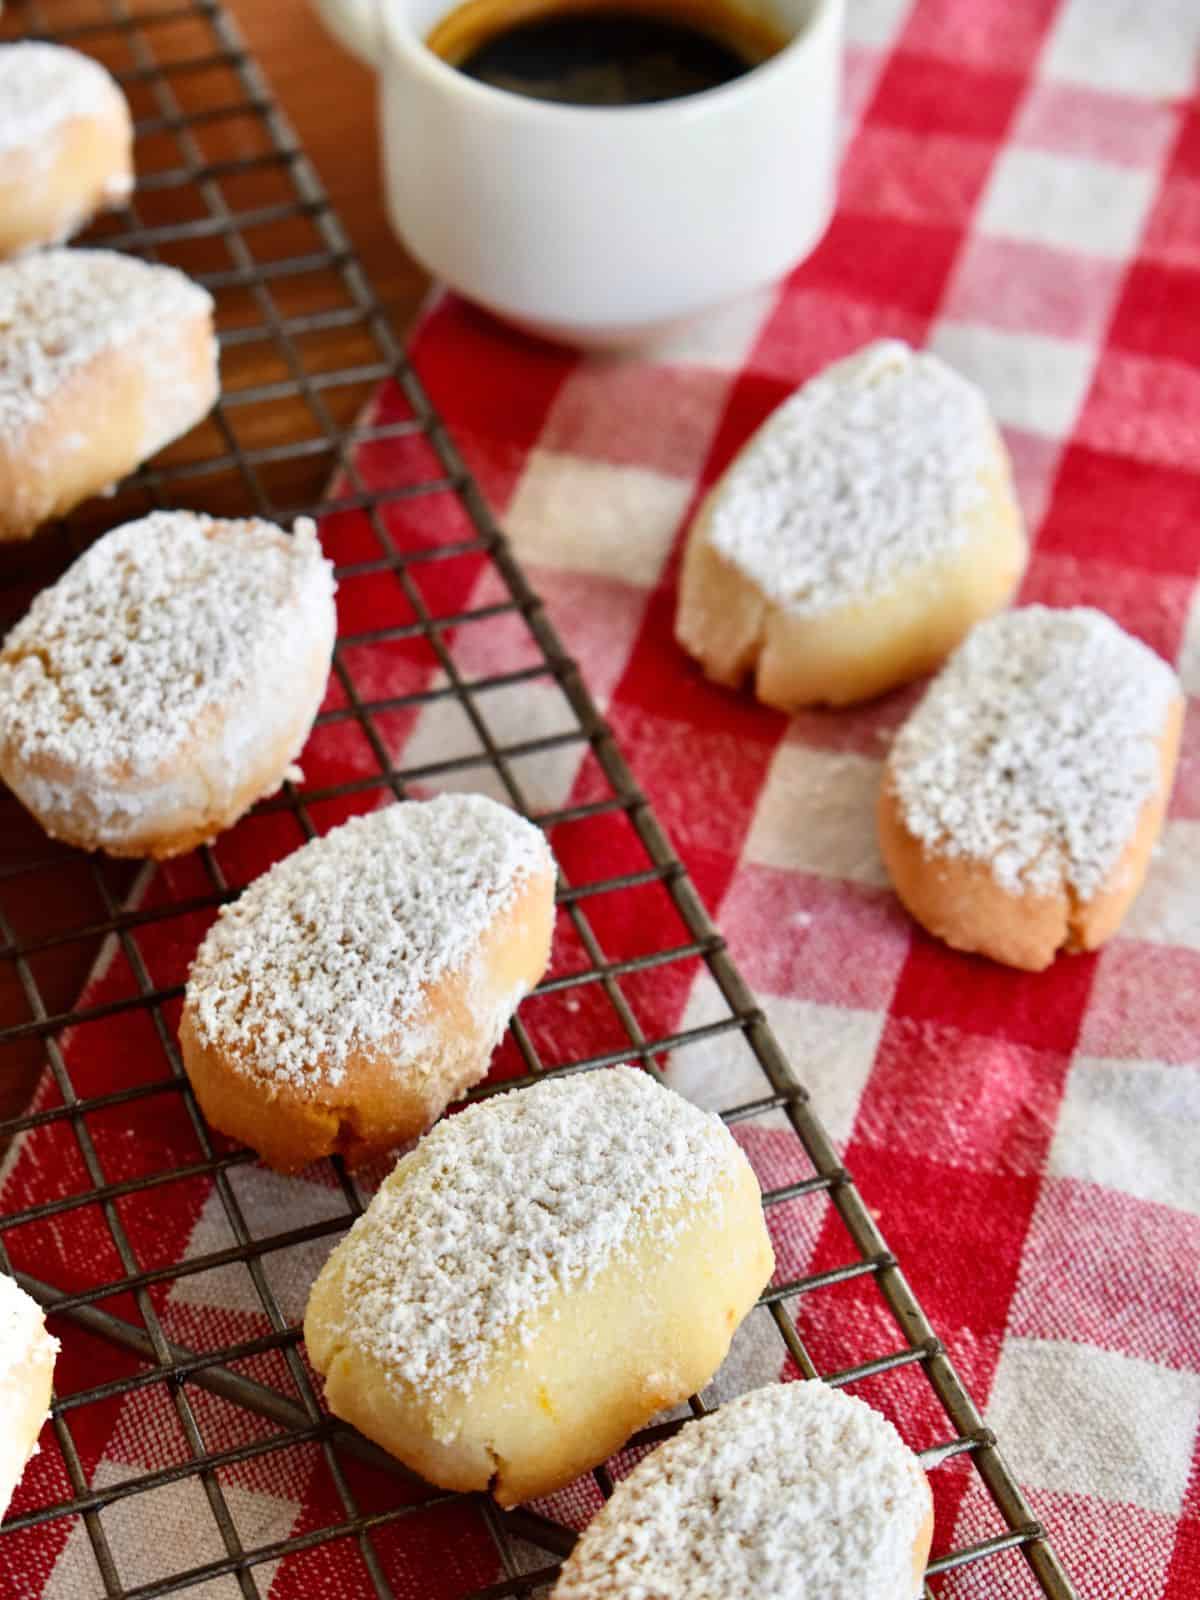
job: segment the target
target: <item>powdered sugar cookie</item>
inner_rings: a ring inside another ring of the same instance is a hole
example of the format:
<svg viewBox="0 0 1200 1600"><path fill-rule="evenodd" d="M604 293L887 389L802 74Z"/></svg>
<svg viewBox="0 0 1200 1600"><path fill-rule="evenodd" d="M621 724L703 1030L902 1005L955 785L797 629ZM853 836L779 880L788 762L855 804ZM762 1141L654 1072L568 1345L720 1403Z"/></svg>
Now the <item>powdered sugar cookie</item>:
<svg viewBox="0 0 1200 1600"><path fill-rule="evenodd" d="M312 522L301 521L293 538L266 521L218 521L191 512L170 512L128 524L99 539L35 603L0 648L0 775L50 834L82 847L120 855L169 857L214 837L261 797L277 789L307 738L327 683L335 626L332 570L321 554Z"/></svg>
<svg viewBox="0 0 1200 1600"><path fill-rule="evenodd" d="M273 1167L290 1171L338 1150L354 1162L413 1138L487 1071L490 1056L519 1000L541 977L550 953L555 869L545 838L532 824L483 796L444 795L427 802L407 802L352 820L278 863L222 913L200 947L189 976L180 1036L185 1066L207 1118L218 1128L250 1145Z"/></svg>
<svg viewBox="0 0 1200 1600"><path fill-rule="evenodd" d="M1005 450L980 391L935 357L887 339L827 368L776 410L745 447L704 503L690 531L682 572L676 624L676 638L717 682L735 686L753 673L759 700L788 711L815 702L842 705L869 698L931 669L958 643L975 621L1008 603L1026 563L1027 549Z"/></svg>
<svg viewBox="0 0 1200 1600"><path fill-rule="evenodd" d="M113 483L205 416L217 397L217 355L210 295L179 272L108 251L48 250L0 266L0 539L27 538L39 525Z"/></svg>
<svg viewBox="0 0 1200 1600"><path fill-rule="evenodd" d="M39 1305L8 1276L0 1273L0 1518L4 1515L27 1463L36 1450L38 1437L48 1415L58 1342L46 1332L44 1315Z"/></svg>
<svg viewBox="0 0 1200 1600"><path fill-rule="evenodd" d="M554 1600L720 1600L759 1595L784 1600L918 1600L933 1526L932 1500L925 1472L889 1422L863 1402L816 1380L764 1387L733 1400L713 1414L687 1424L626 1476L575 1546L553 1592Z"/></svg>
<svg viewBox="0 0 1200 1600"><path fill-rule="evenodd" d="M402 1160L329 1260L312 1290L304 1324L309 1355L325 1378L328 1406L433 1483L463 1491L489 1488L504 1506L545 1494L601 1461L650 1418L708 1382L773 1268L757 1180L724 1124L631 1068L615 1068L534 1085L483 1102L442 1123Z"/></svg>
<svg viewBox="0 0 1200 1600"><path fill-rule="evenodd" d="M1177 678L1164 661L1097 610L1030 606L981 623L951 659L895 739L887 764L878 808L881 851L897 893L919 922L951 945L1034 971L1047 966L1059 949L1093 950L1113 934L1140 886L1161 825L1175 769L1183 709Z"/></svg>
<svg viewBox="0 0 1200 1600"><path fill-rule="evenodd" d="M124 96L115 81L99 63L71 49L40 42L23 42L0 46L0 256L12 255L34 247L62 242L86 224L98 212L124 203L133 188L131 117Z"/></svg>

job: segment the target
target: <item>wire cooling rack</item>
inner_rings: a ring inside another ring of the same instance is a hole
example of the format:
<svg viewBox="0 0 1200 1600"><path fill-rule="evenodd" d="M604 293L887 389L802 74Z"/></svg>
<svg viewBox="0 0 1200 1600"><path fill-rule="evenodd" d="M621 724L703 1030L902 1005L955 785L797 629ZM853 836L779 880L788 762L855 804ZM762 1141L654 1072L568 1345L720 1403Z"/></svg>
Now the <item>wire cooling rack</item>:
<svg viewBox="0 0 1200 1600"><path fill-rule="evenodd" d="M298 843L363 798L402 797L412 784L488 785L553 833L596 824L626 830L633 855L623 876L561 884L559 917L577 954L524 1004L505 1046L510 1081L633 1059L654 1071L719 1039L742 1044L761 1070L762 1094L723 1112L737 1128L782 1127L795 1151L794 1171L764 1193L769 1216L796 1212L800 1229L834 1228L845 1249L841 1264L772 1284L749 1321L801 1375L849 1385L897 1413L936 1417L922 1457L935 1476L978 1502L977 1537L957 1549L936 1543L926 1593L1037 1593L1063 1600L1074 1592L868 1210L823 1130L598 712L405 360L321 188L229 19L211 0L152 5L131 0L25 0L0 22L0 37L51 36L99 56L121 80L137 117L139 184L134 204L93 229L97 241L184 267L217 295L225 397L211 419L102 502L0 561L5 626L94 534L160 504L287 519L308 511L359 518L372 547L338 572L341 585L390 585L404 616L340 638L334 666L339 702L321 715L318 732L358 737L368 768L336 783L292 785L258 811L291 813ZM173 1036L181 984L157 968L164 929L194 949L194 926L244 882L222 846L198 852L190 880L54 848L6 798L0 816L0 1034L13 1076L44 1066L33 1108L2 1125L8 1210L0 1220L0 1259L43 1303L64 1346L51 1430L0 1534L0 1587L11 1596L104 1597L426 1594L421 1572L460 1575L464 1597L544 1596L579 1524L640 1450L679 1424L658 1423L572 1496L504 1515L479 1497L468 1502L482 1547L456 1522L438 1524L465 1503L425 1487L323 1411L297 1327L314 1260L362 1209L361 1189L336 1161L303 1192L320 1197L319 1215L293 1215L244 1181L261 1168L206 1129L181 1073ZM385 723L441 702L458 708L472 748L399 770L390 763ZM594 800L549 811L530 800L529 762L580 749L597 774ZM488 705L534 681L558 686L567 715L561 731L520 739L497 727ZM715 1001L705 1025L665 1033L643 1023L649 989L690 978L703 965ZM644 894L668 897L681 937L629 955L605 947L614 905L632 922ZM430 672L413 693L377 698L354 666L366 647L425 651ZM523 627L537 659L473 677L459 643L477 629ZM153 1219L194 1189L196 1214L220 1219L159 1259ZM402 511L416 497L443 497L452 532L429 545L405 542ZM140 1044L98 1081L80 1041L138 1023ZM215 1339L184 1313L233 1272L241 1285ZM492 568L495 598L464 607L441 578L464 562ZM412 441L392 481L373 480L361 463L373 443ZM290 1517L267 1514L289 1467L309 1484ZM835 1360L809 1336L816 1322L839 1331ZM119 963L126 985L80 984L86 968L109 973ZM202 1522L211 1556L180 1565ZM396 398L380 413L363 407L387 379ZM723 1396L717 1389L690 1402L697 1415ZM28 1193L12 1193L12 1174L32 1173ZM42 1274L71 1260L70 1282ZM174 1115L188 1138L159 1134ZM103 1448L131 1428L122 1450Z"/></svg>

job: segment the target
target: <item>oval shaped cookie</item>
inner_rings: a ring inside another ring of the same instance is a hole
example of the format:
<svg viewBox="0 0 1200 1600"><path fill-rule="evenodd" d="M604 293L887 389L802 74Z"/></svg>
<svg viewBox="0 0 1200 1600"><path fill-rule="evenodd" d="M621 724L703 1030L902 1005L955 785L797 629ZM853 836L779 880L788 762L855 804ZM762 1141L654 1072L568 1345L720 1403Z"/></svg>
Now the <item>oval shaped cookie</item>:
<svg viewBox="0 0 1200 1600"><path fill-rule="evenodd" d="M783 1600L918 1600L934 1522L926 1474L889 1421L861 1401L813 1380L755 1390L688 1424L635 1467L580 1537L553 1591L554 1600L719 1600L756 1596Z"/></svg>
<svg viewBox="0 0 1200 1600"><path fill-rule="evenodd" d="M176 270L109 251L52 249L0 265L0 539L25 539L43 523L111 485L204 417L218 397L217 348L213 332L211 295Z"/></svg>
<svg viewBox="0 0 1200 1600"><path fill-rule="evenodd" d="M311 1293L304 1325L309 1355L325 1379L328 1406L433 1483L460 1490L490 1489L505 1506L547 1493L604 1459L661 1409L681 1401L709 1380L774 1267L757 1180L724 1124L631 1068L614 1068L539 1084L485 1101L440 1124L397 1167L325 1266Z"/></svg>
<svg viewBox="0 0 1200 1600"><path fill-rule="evenodd" d="M1103 614L1090 608L1055 609L1034 605L980 623L947 664L892 743L877 813L882 854L897 893L918 922L953 946L1034 971L1048 966L1059 949L1094 950L1115 931L1142 882L1163 819L1176 761L1184 706L1176 676L1163 660Z"/></svg>
<svg viewBox="0 0 1200 1600"><path fill-rule="evenodd" d="M0 775L51 834L77 845L118 855L167 857L209 840L280 783L306 740L327 684L335 627L332 568L320 553L314 523L302 520L291 538L266 521L219 521L191 512L162 512L116 529L93 544L54 585L40 594L0 648Z"/></svg>
<svg viewBox="0 0 1200 1600"><path fill-rule="evenodd" d="M222 912L199 949L189 975L180 1035L185 1067L210 1123L253 1147L270 1166L290 1171L337 1150L354 1162L413 1138L481 1077L516 1005L542 975L548 959L553 918L554 862L541 831L506 808L478 795L444 795L426 802L405 802L350 821L281 860Z"/></svg>
<svg viewBox="0 0 1200 1600"><path fill-rule="evenodd" d="M0 256L9 256L37 246L60 243L79 230L100 211L120 205L128 198L133 186L131 115L116 80L97 62L73 50L47 43L29 41L0 46Z"/></svg>
<svg viewBox="0 0 1200 1600"><path fill-rule="evenodd" d="M931 354L915 352L900 341L885 339L829 367L782 404L753 436L701 507L687 539L676 621L676 638L715 681L735 686L753 674L759 700L785 710L816 703L842 705L869 698L935 667L978 619L1008 603L1027 561L1026 539L1011 485L1008 457L980 391Z"/></svg>
<svg viewBox="0 0 1200 1600"><path fill-rule="evenodd" d="M11 1277L0 1272L0 1519L4 1516L48 1415L58 1342L46 1332L43 1310Z"/></svg>

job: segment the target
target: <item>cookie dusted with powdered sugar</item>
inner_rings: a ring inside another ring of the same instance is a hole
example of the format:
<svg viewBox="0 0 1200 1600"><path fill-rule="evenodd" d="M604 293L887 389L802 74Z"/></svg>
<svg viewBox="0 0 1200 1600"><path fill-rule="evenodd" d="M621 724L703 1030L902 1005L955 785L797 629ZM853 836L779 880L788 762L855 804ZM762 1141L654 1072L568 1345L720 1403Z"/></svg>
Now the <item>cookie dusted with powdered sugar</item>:
<svg viewBox="0 0 1200 1600"><path fill-rule="evenodd" d="M782 1600L918 1600L933 1526L932 1500L925 1472L889 1422L861 1401L814 1380L753 1390L683 1429L634 1467L583 1534L563 1567L552 1600L725 1600L759 1595Z"/></svg>
<svg viewBox="0 0 1200 1600"><path fill-rule="evenodd" d="M114 483L200 420L217 399L217 347L212 327L212 296L177 270L108 251L53 249L0 265L0 540L26 538L44 523Z"/></svg>
<svg viewBox="0 0 1200 1600"><path fill-rule="evenodd" d="M123 204L133 188L132 125L126 100L114 79L99 63L71 49L40 42L24 42L0 46L0 258L66 240L101 211Z"/></svg>
<svg viewBox="0 0 1200 1600"><path fill-rule="evenodd" d="M546 1494L604 1459L653 1416L706 1384L774 1267L756 1178L725 1125L635 1069L620 1067L542 1083L489 1099L443 1122L402 1160L330 1258L312 1290L304 1324L311 1361L324 1376L329 1407L432 1482L456 1490L490 1489L504 1506Z"/></svg>
<svg viewBox="0 0 1200 1600"><path fill-rule="evenodd" d="M10 1276L0 1273L0 1519L4 1516L27 1463L37 1447L37 1440L48 1414L58 1342L46 1332L43 1310Z"/></svg>
<svg viewBox="0 0 1200 1600"><path fill-rule="evenodd" d="M93 544L32 606L0 648L0 775L50 834L83 848L127 856L168 857L212 839L261 797L277 789L307 739L327 683L335 629L333 569L321 554L314 523L300 521L292 538L265 520L221 521L190 512L162 512L116 529Z"/></svg>
<svg viewBox="0 0 1200 1600"><path fill-rule="evenodd" d="M1053 609L1035 604L980 623L951 659L896 737L887 762L878 811L882 853L897 893L918 921L948 943L1022 968L1043 969L1060 949L1093 950L1113 934L1140 886L1162 822L1174 774L1183 710L1178 680L1164 661L1102 613L1089 608Z"/></svg>
<svg viewBox="0 0 1200 1600"><path fill-rule="evenodd" d="M200 947L189 975L180 1034L184 1063L203 1109L214 1126L250 1145L273 1167L291 1171L336 1150L354 1162L413 1138L486 1073L491 1054L518 1002L541 977L548 959L553 918L554 862L543 835L531 823L483 796L445 795L429 801L401 803L348 822L278 863L222 912Z"/></svg>
<svg viewBox="0 0 1200 1600"><path fill-rule="evenodd" d="M1008 603L1026 563L1027 549L1006 453L980 390L934 356L886 339L834 364L787 399L752 437L701 507L689 534L680 587L675 636L714 680L734 687L752 674L759 700L786 710L817 703L844 705L874 696L937 666L975 622Z"/></svg>

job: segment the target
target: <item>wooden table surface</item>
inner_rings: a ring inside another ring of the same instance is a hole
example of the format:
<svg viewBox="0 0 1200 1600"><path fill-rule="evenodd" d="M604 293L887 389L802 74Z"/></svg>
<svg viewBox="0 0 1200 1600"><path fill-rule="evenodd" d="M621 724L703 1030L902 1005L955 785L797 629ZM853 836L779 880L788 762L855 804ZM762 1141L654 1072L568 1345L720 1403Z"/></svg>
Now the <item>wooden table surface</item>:
<svg viewBox="0 0 1200 1600"><path fill-rule="evenodd" d="M382 207L372 75L333 42L305 0L225 0L315 165L398 332L407 332L428 282L392 235ZM103 923L108 911L81 856L78 869L5 882L4 915L18 907L22 937ZM52 1015L70 1008L98 952L98 938L86 937L49 945L31 958L28 970ZM0 1121L22 1113L44 1064L46 1046L38 1036L29 1033L0 1054ZM0 870L44 855L48 845L36 825L9 796L0 793ZM34 1019L35 1008L12 959L0 959L0 1025L23 1025ZM46 582L52 574L36 575L34 568L39 551L37 545L2 550L6 583ZM130 884L132 863L105 863L104 871L112 901L119 901ZM99 502L98 516L111 520L113 503ZM170 191L155 197L158 205L171 206ZM64 21L87 20L85 7L76 18L61 12ZM287 432L287 408L280 411L279 427ZM20 28L19 7L7 19ZM265 382L278 375L265 369L259 376ZM243 383L255 376L249 368L241 373Z"/></svg>
<svg viewBox="0 0 1200 1600"><path fill-rule="evenodd" d="M369 274L399 328L407 329L427 286L427 277L408 257L390 229L382 205L373 75L332 41L307 0L226 0L227 9L233 14L320 175Z"/></svg>

